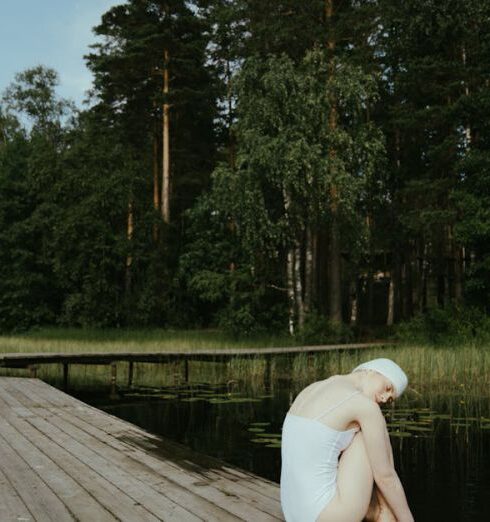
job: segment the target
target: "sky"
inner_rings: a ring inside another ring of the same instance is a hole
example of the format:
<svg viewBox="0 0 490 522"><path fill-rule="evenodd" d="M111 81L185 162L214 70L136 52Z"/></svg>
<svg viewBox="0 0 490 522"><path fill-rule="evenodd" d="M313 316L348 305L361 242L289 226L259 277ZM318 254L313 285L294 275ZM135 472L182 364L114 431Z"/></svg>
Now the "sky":
<svg viewBox="0 0 490 522"><path fill-rule="evenodd" d="M83 108L82 102L86 97L85 91L91 87L93 78L82 56L90 51L88 46L99 41L92 32L92 28L100 23L102 14L114 5L125 3L124 0L0 0L0 95L15 78L15 74L40 64L56 69L59 76L58 95L74 101L79 108Z"/></svg>

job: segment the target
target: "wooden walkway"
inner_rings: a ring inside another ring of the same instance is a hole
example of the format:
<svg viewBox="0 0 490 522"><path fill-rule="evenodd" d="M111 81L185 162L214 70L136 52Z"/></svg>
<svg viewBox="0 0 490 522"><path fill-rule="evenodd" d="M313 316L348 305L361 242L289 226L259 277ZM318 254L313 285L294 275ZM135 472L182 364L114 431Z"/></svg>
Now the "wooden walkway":
<svg viewBox="0 0 490 522"><path fill-rule="evenodd" d="M226 464L219 460L196 453L181 445L151 434L131 424L90 406L60 391L37 379L2 377L0 381L0 521L70 521L93 522L120 521L136 522L171 521L284 521L280 505L278 484Z"/></svg>
<svg viewBox="0 0 490 522"><path fill-rule="evenodd" d="M285 354L297 355L302 353L309 354L320 352L364 349L394 346L394 342L378 342L374 343L361 343L326 345L313 345L309 346L253 348L213 349L164 350L153 352L132 352L118 351L114 352L52 353L47 352L41 353L18 352L14 353L0 353L0 367L15 368L25 368L32 365L41 364L66 363L71 364L108 364L119 361L134 362L167 362L186 359L193 360L224 361L239 357L267 357Z"/></svg>

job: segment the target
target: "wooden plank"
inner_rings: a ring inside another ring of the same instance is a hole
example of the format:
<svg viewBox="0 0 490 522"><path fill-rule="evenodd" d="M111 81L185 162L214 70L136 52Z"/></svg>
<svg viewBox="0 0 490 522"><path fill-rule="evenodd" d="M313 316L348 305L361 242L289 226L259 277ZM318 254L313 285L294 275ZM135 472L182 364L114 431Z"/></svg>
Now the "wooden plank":
<svg viewBox="0 0 490 522"><path fill-rule="evenodd" d="M74 515L74 519L85 520L96 520L100 522L114 522L118 520L105 509L90 495L67 473L60 468L27 439L23 435L23 429L16 428L11 424L0 418L0 434L9 444L30 466L63 502ZM1 517L0 520L10 520Z"/></svg>
<svg viewBox="0 0 490 522"><path fill-rule="evenodd" d="M71 522L75 519L70 512L62 502L35 472L8 443L3 436L0 436L0 459L2 472L37 521L42 522Z"/></svg>
<svg viewBox="0 0 490 522"><path fill-rule="evenodd" d="M220 475L217 471L203 470L194 463L190 461L192 471L183 468L174 462L149 455L142 451L140 443L144 440L161 440L133 426L74 399L72 408L57 409L66 402L61 393L45 384L38 381L36 388L42 388L43 397L51 403L50 411L38 410L40 417L48 418L53 413L63 418L58 422L50 418L50 422L55 423L68 435L89 444L97 451L123 466L124 462L118 454L124 454L125 458L137 459L138 464L150 469L162 478L167 477L167 481L171 479L178 487L187 489L197 497L201 497L212 503L217 504L237 517L246 520L253 518L257 520L283 520L279 500L278 486L273 483L275 498L268 497L259 490L245 486L243 478L236 474ZM18 380L8 379L12 384L16 383L15 390L23 396L22 402L25 406L35 404L39 393L26 383L26 378L21 384ZM136 444L130 445L121 441L122 438L130 439ZM98 444L94 445L93 440L87 438L88 434L98 439ZM28 420L40 428L38 418ZM143 471L139 468L136 475L144 480ZM253 477L245 474L247 482ZM255 481L262 482L260 478L254 476ZM50 435L60 438L57 432ZM113 447L113 452L108 451L108 446Z"/></svg>
<svg viewBox="0 0 490 522"><path fill-rule="evenodd" d="M26 522L35 520L34 518L23 501L2 471L1 466L0 467L0 519L2 522L17 521L24 521Z"/></svg>

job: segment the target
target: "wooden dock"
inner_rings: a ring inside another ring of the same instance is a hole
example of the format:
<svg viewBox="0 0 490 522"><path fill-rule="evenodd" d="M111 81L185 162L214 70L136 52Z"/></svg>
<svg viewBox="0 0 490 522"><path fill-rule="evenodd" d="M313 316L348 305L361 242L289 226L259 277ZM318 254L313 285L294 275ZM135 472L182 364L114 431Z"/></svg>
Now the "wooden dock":
<svg viewBox="0 0 490 522"><path fill-rule="evenodd" d="M0 521L70 521L93 522L120 521L136 522L157 521L271 521L284 520L280 505L278 484L210 457L192 451L184 446L151 434L131 424L88 405L60 391L37 379L27 378L0 377Z"/></svg>
<svg viewBox="0 0 490 522"><path fill-rule="evenodd" d="M144 351L128 352L123 351L107 352L90 351L78 353L71 352L53 353L48 352L38 353L26 352L0 353L0 367L11 368L26 368L33 365L58 363L69 364L108 364L121 361L130 362L164 363L185 360L214 361L227 361L233 358L270 357L278 355L288 355L311 354L323 352L366 349L393 346L394 342L374 342L370 343L361 343L283 347L277 347L218 349L201 349L197 348L176 350Z"/></svg>
<svg viewBox="0 0 490 522"><path fill-rule="evenodd" d="M346 350L355 350L393 346L395 343L379 342L377 343L360 343L329 345L319 345L292 347L247 348L219 349L163 350L155 352L147 352L143 351L131 352L118 351L114 352L99 352L91 351L80 353L67 352L63 353L32 353L28 352L6 353L0 353L0 368L8 368L29 369L31 377L37 377L37 366L47 364L61 364L63 368L63 390L68 391L69 370L70 366L75 364L92 365L111 365L111 370L109 378L112 385L111 395L115 396L115 385L117 378L117 362L129 363L128 384L130 388L132 384L135 363L148 363L159 364L179 362L183 364L183 377L185 382L189 382L190 361L203 361L226 362L236 358L248 359L258 357L266 360L265 379L270 381L271 359L279 355L295 355L306 354L310 357L319 352L335 352L340 358L340 352Z"/></svg>

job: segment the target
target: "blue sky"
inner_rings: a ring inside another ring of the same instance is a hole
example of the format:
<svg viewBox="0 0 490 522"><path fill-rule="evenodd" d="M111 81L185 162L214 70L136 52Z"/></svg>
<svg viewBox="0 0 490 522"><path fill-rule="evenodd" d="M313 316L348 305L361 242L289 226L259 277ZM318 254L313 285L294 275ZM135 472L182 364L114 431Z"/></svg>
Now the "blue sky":
<svg viewBox="0 0 490 522"><path fill-rule="evenodd" d="M60 82L57 91L61 97L72 99L81 109L86 90L91 87L92 77L82 57L90 51L88 45L98 41L92 31L92 27L99 24L102 14L112 6L124 3L124 0L0 0L0 94L13 81L16 73L39 64L51 67L58 72Z"/></svg>

